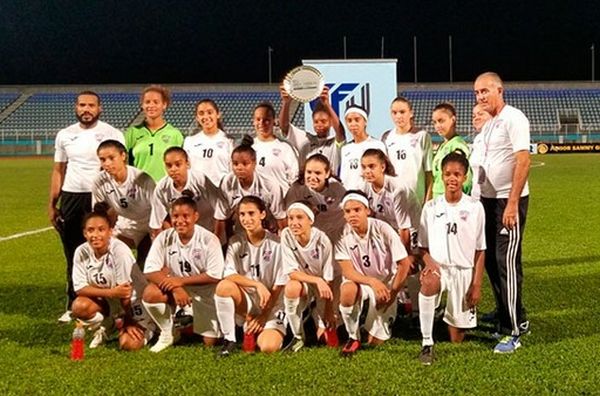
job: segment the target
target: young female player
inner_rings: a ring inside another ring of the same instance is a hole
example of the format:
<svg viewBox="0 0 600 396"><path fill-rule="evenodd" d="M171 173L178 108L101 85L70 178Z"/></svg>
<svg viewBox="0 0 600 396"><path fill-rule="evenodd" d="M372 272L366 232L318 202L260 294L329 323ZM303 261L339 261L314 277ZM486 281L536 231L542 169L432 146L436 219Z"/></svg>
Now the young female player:
<svg viewBox="0 0 600 396"><path fill-rule="evenodd" d="M253 123L256 135L252 146L255 151L258 160L257 172L265 176L271 178L279 184L285 194L293 182L297 179L299 170L298 155L294 148L286 141L277 138L274 134L274 129L275 111L271 103L266 102L260 104L255 107L253 115Z"/></svg>
<svg viewBox="0 0 600 396"><path fill-rule="evenodd" d="M353 138L351 142L343 146L341 150L340 180L346 189L356 189L362 181L361 175L360 162L362 155L367 149L376 148L386 152L386 147L382 142L369 136L367 129L368 115L365 109L356 105L352 105L346 111L344 117L347 127Z"/></svg>
<svg viewBox="0 0 600 396"><path fill-rule="evenodd" d="M334 304L340 299L333 296L338 294L334 284L336 273L334 269L332 245L328 235L313 226L315 215L309 203L305 201L299 201L291 204L287 209L288 225L282 232L281 238L284 272L290 279L284 289L284 301L286 316L294 338L285 349L295 352L299 351L304 345L304 339L302 313L314 302L316 306L312 313L317 329L317 339L321 338L325 333L326 328L336 330L336 319Z"/></svg>
<svg viewBox="0 0 600 396"><path fill-rule="evenodd" d="M248 195L261 197L268 210L267 223L267 228L273 231L280 230L285 227L285 210L283 204L283 197L281 189L277 182L264 176L256 171L256 153L250 145L242 144L234 149L232 153L232 165L233 171L224 177L221 182L220 187L224 200L218 202L215 209L215 232L223 242L226 237L227 222L236 223L236 231L240 231L238 218L234 215L241 199Z"/></svg>
<svg viewBox="0 0 600 396"><path fill-rule="evenodd" d="M200 129L198 132L191 136L185 137L183 147L189 155L192 169L204 173L211 181L215 186L219 186L220 181L231 169L230 163L231 159L231 153L233 149L233 139L223 132L222 115L216 103L210 99L203 99L196 104L195 118Z"/></svg>
<svg viewBox="0 0 600 396"><path fill-rule="evenodd" d="M94 205L94 210L84 218L83 233L87 241L76 249L74 257L73 280L77 296L72 305L72 315L96 331L95 332L89 348L95 348L105 342L108 334L114 327L114 317L123 316L124 324L119 330L119 345L122 350L137 350L142 348L151 337L155 327L141 303L141 295L146 285L146 281L136 263L131 251L124 242L111 237L112 231L111 220L107 213L108 207L104 202Z"/></svg>
<svg viewBox="0 0 600 396"><path fill-rule="evenodd" d="M435 198L444 194L444 183L442 179L442 170L441 163L444 157L457 149L461 150L468 156L470 151L465 141L456 131L456 112L453 106L448 103L440 103L434 109L432 115L432 122L435 130L444 140L439 146L433 159L433 180L432 197ZM464 192L469 193L471 189L471 171L469 170L466 181L463 186Z"/></svg>
<svg viewBox="0 0 600 396"><path fill-rule="evenodd" d="M138 262L142 263L150 247L149 234L150 230L149 223L151 208L151 201L155 188L155 184L152 178L144 172L127 164L127 153L124 145L116 140L108 140L101 143L97 150L98 157L103 170L94 181L92 188L92 194L93 202L106 202L110 208L110 213L118 215L113 235L123 241L131 248L138 247Z"/></svg>
<svg viewBox="0 0 600 396"><path fill-rule="evenodd" d="M411 102L403 97L396 97L391 104L391 117L394 123L394 128L384 133L381 140L385 143L390 160L396 172L415 193L418 201L422 205L432 185L432 149L431 138L428 132L415 126L413 108Z"/></svg>
<svg viewBox="0 0 600 396"><path fill-rule="evenodd" d="M369 304L364 329L369 333L368 342L373 345L380 344L391 337L391 324L396 315L397 296L407 276L410 266L406 251L397 232L389 224L377 219L369 218L370 211L368 199L361 191L351 190L346 193L342 203L347 224L342 237L336 245L335 258L342 270L343 280L340 291L340 312L350 338L341 351L344 356L352 355L360 348L359 317L364 303L368 298Z"/></svg>
<svg viewBox="0 0 600 396"><path fill-rule="evenodd" d="M131 165L146 172L156 181L162 178L165 174L163 159L164 152L170 147L177 146L181 147L183 142L183 136L180 131L164 120L164 114L171 102L170 92L165 88L159 85L150 85L143 90L140 101L141 108L144 114L144 120L141 124L128 128L125 133L125 145L129 153L129 161Z"/></svg>
<svg viewBox="0 0 600 396"><path fill-rule="evenodd" d="M224 278L217 286L215 300L219 322L225 340L219 356L229 356L235 347L236 337L235 331L236 319L239 325L243 323L245 333L257 335L257 344L262 352L271 353L280 350L286 330L283 297L283 290L288 280L283 271L280 242L278 237L265 229L262 224L267 215L266 207L260 198L253 196L246 196L239 202L238 217L244 231L231 238L227 251Z"/></svg>
<svg viewBox="0 0 600 396"><path fill-rule="evenodd" d="M193 195L193 199L196 203L198 212L200 213L199 224L208 230L214 230L214 223L213 216L215 206L224 199L219 189L202 173L190 169L190 164L187 152L182 147L171 147L164 153L164 165L168 174L159 181L155 189L152 201L152 209L150 221L153 236L157 235L162 229L170 227L169 222L165 222L172 202L181 196L184 190L190 191Z"/></svg>
<svg viewBox="0 0 600 396"><path fill-rule="evenodd" d="M328 160L323 154L314 154L306 161L302 180L294 183L286 195L285 200L286 207L299 200L305 200L318 210L313 225L327 234L334 244L339 238L345 225L342 209L340 205L342 199L346 191L340 182L335 178L331 176L331 168Z"/></svg>
<svg viewBox="0 0 600 396"><path fill-rule="evenodd" d="M444 320L448 325L451 342L460 342L464 339L465 329L473 328L477 326L476 306L480 299L486 248L485 235L485 216L483 206L478 200L463 193L463 186L466 180L469 167L465 154L453 151L442 160L442 176L445 187L445 194L426 203L423 209L419 234L419 243L422 249L425 266L421 273L421 289L419 297L421 332L423 337L422 348L419 358L423 364L430 365L434 359L432 334L435 309L439 305L442 292L448 291Z"/></svg>
<svg viewBox="0 0 600 396"><path fill-rule="evenodd" d="M215 286L222 278L224 266L220 243L215 235L196 224L200 215L191 194L186 191L183 196L178 198L172 203L170 214L173 227L160 233L153 242L145 265L144 272L150 284L146 287L143 297L144 305L160 330L160 337L150 351L159 352L175 343L176 335L173 331L173 309L175 305L182 307L191 306L193 313L193 328L195 333L203 336L205 345L212 346L220 336L216 314L214 298Z"/></svg>

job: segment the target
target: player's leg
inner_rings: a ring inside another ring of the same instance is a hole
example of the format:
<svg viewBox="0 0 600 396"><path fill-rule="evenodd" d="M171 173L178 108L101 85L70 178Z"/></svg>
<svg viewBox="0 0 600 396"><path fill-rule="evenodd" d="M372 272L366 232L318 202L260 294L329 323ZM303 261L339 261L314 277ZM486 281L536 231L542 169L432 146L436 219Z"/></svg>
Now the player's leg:
<svg viewBox="0 0 600 396"><path fill-rule="evenodd" d="M86 325L91 327L95 327L101 324L107 312L107 307L103 300L88 298L90 297L78 296L73 302L71 307L72 309L72 317L81 321Z"/></svg>
<svg viewBox="0 0 600 396"><path fill-rule="evenodd" d="M306 295L305 290L306 286L302 282L291 280L286 285L284 291L284 303L287 320L293 335L293 338L288 346L286 346L286 350L297 352L301 347L302 349L304 337L302 314L305 305L304 302Z"/></svg>
<svg viewBox="0 0 600 396"><path fill-rule="evenodd" d="M485 258L485 266L493 293L495 302L496 320L501 316L500 311L502 307L499 267L497 253L497 237L503 228L502 221L502 212L496 199L486 198L482 198L481 201L484 207L486 221L485 225L486 241L487 248Z"/></svg>
<svg viewBox="0 0 600 396"><path fill-rule="evenodd" d="M452 343L460 343L464 340L467 329L471 329L477 327L477 313L475 308L469 308L466 303L467 294L471 284L473 276L473 269L467 269L453 268L447 271L448 276L444 279L448 282L447 291L447 302L444 316L444 320L448 325L449 336Z"/></svg>
<svg viewBox="0 0 600 396"><path fill-rule="evenodd" d="M380 345L391 338L391 325L395 319L397 308L397 300L392 301L389 306L378 308L375 293L371 286L361 285L361 292L368 297L369 304L367 314L365 321L365 328L368 333L368 343L375 346Z"/></svg>
<svg viewBox="0 0 600 396"><path fill-rule="evenodd" d="M160 331L160 335L158 340L154 346L149 350L153 352L159 352L175 343L175 337L173 334L173 326L172 309L168 295L162 292L157 285L151 283L146 286L143 295L143 304L150 317L151 317Z"/></svg>
<svg viewBox="0 0 600 396"><path fill-rule="evenodd" d="M281 349L285 333L281 331L274 328L266 328L257 336L257 344L261 352L266 353L273 353L278 351Z"/></svg>
<svg viewBox="0 0 600 396"><path fill-rule="evenodd" d="M149 234L147 232L146 234L137 245L137 257L136 261L141 270L144 268L145 261L146 259L152 243L152 241Z"/></svg>
<svg viewBox="0 0 600 396"><path fill-rule="evenodd" d="M360 347L359 319L362 303L360 292L360 286L352 281L344 280L340 288L340 310L341 316L349 336L349 338L342 350L342 355L350 355L356 352Z"/></svg>
<svg viewBox="0 0 600 396"><path fill-rule="evenodd" d="M435 309L439 305L442 286L442 273L427 272L426 274L422 272L421 279L421 286L419 294L419 318L422 337L422 349L419 355L419 359L423 364L428 365L432 364L434 359L433 347L434 343L433 336L433 329L435 313Z"/></svg>
<svg viewBox="0 0 600 396"><path fill-rule="evenodd" d="M233 350L236 342L235 325L236 325L235 318L236 313L240 315L245 316L248 308L245 296L239 286L230 280L223 279L216 286L214 298L217 318L220 326L220 330L223 335L224 340L222 349L219 353L219 356L229 356Z"/></svg>
<svg viewBox="0 0 600 396"><path fill-rule="evenodd" d="M217 286L213 284L198 286L186 287L186 291L192 296L193 324L194 333L198 334L202 336L204 345L211 347L216 345L221 337L221 334L217 317L216 306L214 298L216 287Z"/></svg>

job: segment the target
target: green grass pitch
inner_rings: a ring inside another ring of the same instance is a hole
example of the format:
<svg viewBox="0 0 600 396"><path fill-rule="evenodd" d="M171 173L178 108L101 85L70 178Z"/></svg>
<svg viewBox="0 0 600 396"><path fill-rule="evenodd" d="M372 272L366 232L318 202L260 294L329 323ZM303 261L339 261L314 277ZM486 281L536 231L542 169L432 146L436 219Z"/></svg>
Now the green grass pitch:
<svg viewBox="0 0 600 396"><path fill-rule="evenodd" d="M599 393L600 311L597 302L600 285L600 182L600 157L596 155L534 156L530 175L531 197L524 242L524 300L531 320L532 334L524 337L523 347L510 357L492 354L493 341L477 331L462 346L441 342L436 345L438 359L432 367L422 367L416 358L420 348L419 338L392 340L382 347L362 351L351 359L341 359L337 351L326 348L308 348L295 355L277 354L271 356L238 354L224 361L215 360L214 351L195 344L177 346L155 356L146 350L135 353L120 352L114 342L95 350L87 350L84 362L73 362L68 359L71 326L59 326L55 321L64 308L64 261L58 237L53 230L0 242L0 394L289 394L590 394ZM0 237L47 227L46 209L51 159L1 159L0 164ZM486 284L481 311L492 309L492 297Z"/></svg>

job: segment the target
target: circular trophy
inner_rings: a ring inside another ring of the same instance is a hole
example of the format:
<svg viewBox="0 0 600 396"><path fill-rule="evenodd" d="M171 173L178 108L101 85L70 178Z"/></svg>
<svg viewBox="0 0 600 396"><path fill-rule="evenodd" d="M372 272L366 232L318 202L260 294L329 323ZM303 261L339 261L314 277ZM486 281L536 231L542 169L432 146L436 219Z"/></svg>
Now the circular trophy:
<svg viewBox="0 0 600 396"><path fill-rule="evenodd" d="M288 72L283 81L283 85L286 92L295 100L304 103L309 102L319 97L324 87L324 78L320 71L312 66L304 65L295 68L289 72Z"/></svg>

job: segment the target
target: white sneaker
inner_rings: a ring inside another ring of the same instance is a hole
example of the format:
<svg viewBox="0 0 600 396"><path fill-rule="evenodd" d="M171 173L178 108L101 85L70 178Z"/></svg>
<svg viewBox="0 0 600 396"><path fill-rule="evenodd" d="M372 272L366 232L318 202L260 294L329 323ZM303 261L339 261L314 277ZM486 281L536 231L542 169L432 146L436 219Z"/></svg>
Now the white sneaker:
<svg viewBox="0 0 600 396"><path fill-rule="evenodd" d="M105 342L108 338L106 332L106 330L104 326L100 326L94 333L92 340L89 345L89 349L94 349L101 345L105 343Z"/></svg>
<svg viewBox="0 0 600 396"><path fill-rule="evenodd" d="M171 333L164 332L159 335L159 337L157 341L150 349L151 352L156 353L160 352L165 349L171 346L178 341L179 337L178 331L175 336Z"/></svg>
<svg viewBox="0 0 600 396"><path fill-rule="evenodd" d="M58 322L61 323L69 323L72 321L72 317L71 316L72 312L71 310L67 310L58 318Z"/></svg>

